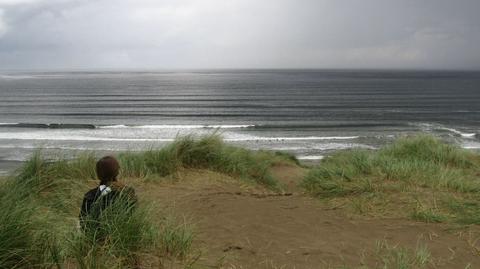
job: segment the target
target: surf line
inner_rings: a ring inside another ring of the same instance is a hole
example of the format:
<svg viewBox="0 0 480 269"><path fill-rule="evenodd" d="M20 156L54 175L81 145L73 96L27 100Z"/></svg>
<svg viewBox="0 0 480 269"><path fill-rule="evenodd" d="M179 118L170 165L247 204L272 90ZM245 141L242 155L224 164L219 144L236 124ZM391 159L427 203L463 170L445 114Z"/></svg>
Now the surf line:
<svg viewBox="0 0 480 269"><path fill-rule="evenodd" d="M165 142L174 141L174 138L125 138L103 137L67 135L54 137L45 134L39 135L35 135L24 133L0 133L0 139L23 140L28 140L69 141L130 141L134 142L136 141L141 142L145 141L158 142ZM312 136L308 137L258 137L236 138L225 138L224 141L231 142L254 141L295 141L318 140L349 140L358 138L358 136L320 137L316 136Z"/></svg>

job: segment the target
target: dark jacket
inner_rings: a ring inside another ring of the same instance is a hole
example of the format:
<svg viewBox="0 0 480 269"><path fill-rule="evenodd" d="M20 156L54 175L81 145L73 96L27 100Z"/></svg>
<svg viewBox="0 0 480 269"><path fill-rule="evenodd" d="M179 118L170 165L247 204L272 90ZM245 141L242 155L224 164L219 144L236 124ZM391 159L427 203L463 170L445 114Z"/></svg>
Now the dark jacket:
<svg viewBox="0 0 480 269"><path fill-rule="evenodd" d="M105 185L101 185L85 193L81 208L79 217L80 221L80 227L84 230L92 226L97 226L96 224L103 210L115 203L121 201L129 203L126 208L134 207L137 201L134 189L123 185L117 182L112 182L111 184Z"/></svg>

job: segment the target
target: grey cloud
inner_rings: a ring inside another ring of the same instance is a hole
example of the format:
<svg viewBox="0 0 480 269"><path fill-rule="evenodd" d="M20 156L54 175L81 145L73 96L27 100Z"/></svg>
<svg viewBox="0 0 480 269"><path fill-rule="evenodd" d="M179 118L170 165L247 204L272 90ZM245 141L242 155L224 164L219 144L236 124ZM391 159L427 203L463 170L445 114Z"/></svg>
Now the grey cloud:
<svg viewBox="0 0 480 269"><path fill-rule="evenodd" d="M0 68L176 68L270 68L411 68L480 69L480 55L478 47L480 39L480 19L476 14L480 8L480 0L427 0L423 1L407 0L249 0L158 0L0 0Z"/></svg>

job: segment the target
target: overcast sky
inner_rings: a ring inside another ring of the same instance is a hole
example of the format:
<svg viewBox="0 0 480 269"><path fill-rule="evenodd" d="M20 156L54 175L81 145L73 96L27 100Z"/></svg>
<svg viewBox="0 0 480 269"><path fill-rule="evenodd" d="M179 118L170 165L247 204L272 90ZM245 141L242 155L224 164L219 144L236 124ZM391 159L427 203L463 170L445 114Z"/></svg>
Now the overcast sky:
<svg viewBox="0 0 480 269"><path fill-rule="evenodd" d="M170 0L0 0L0 69L64 69L137 68L143 69L184 68L417 68L448 69L480 69L480 0Z"/></svg>

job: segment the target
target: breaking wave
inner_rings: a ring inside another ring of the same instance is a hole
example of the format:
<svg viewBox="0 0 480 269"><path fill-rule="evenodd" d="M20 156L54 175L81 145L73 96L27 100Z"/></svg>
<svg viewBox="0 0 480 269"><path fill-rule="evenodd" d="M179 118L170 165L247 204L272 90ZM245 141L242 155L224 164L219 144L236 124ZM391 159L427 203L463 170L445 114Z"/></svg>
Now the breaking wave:
<svg viewBox="0 0 480 269"><path fill-rule="evenodd" d="M459 136L465 138L474 138L476 135L476 133L461 131L457 129L439 124L433 123L413 123L410 125L416 126L426 131L446 131L452 133L457 136Z"/></svg>

